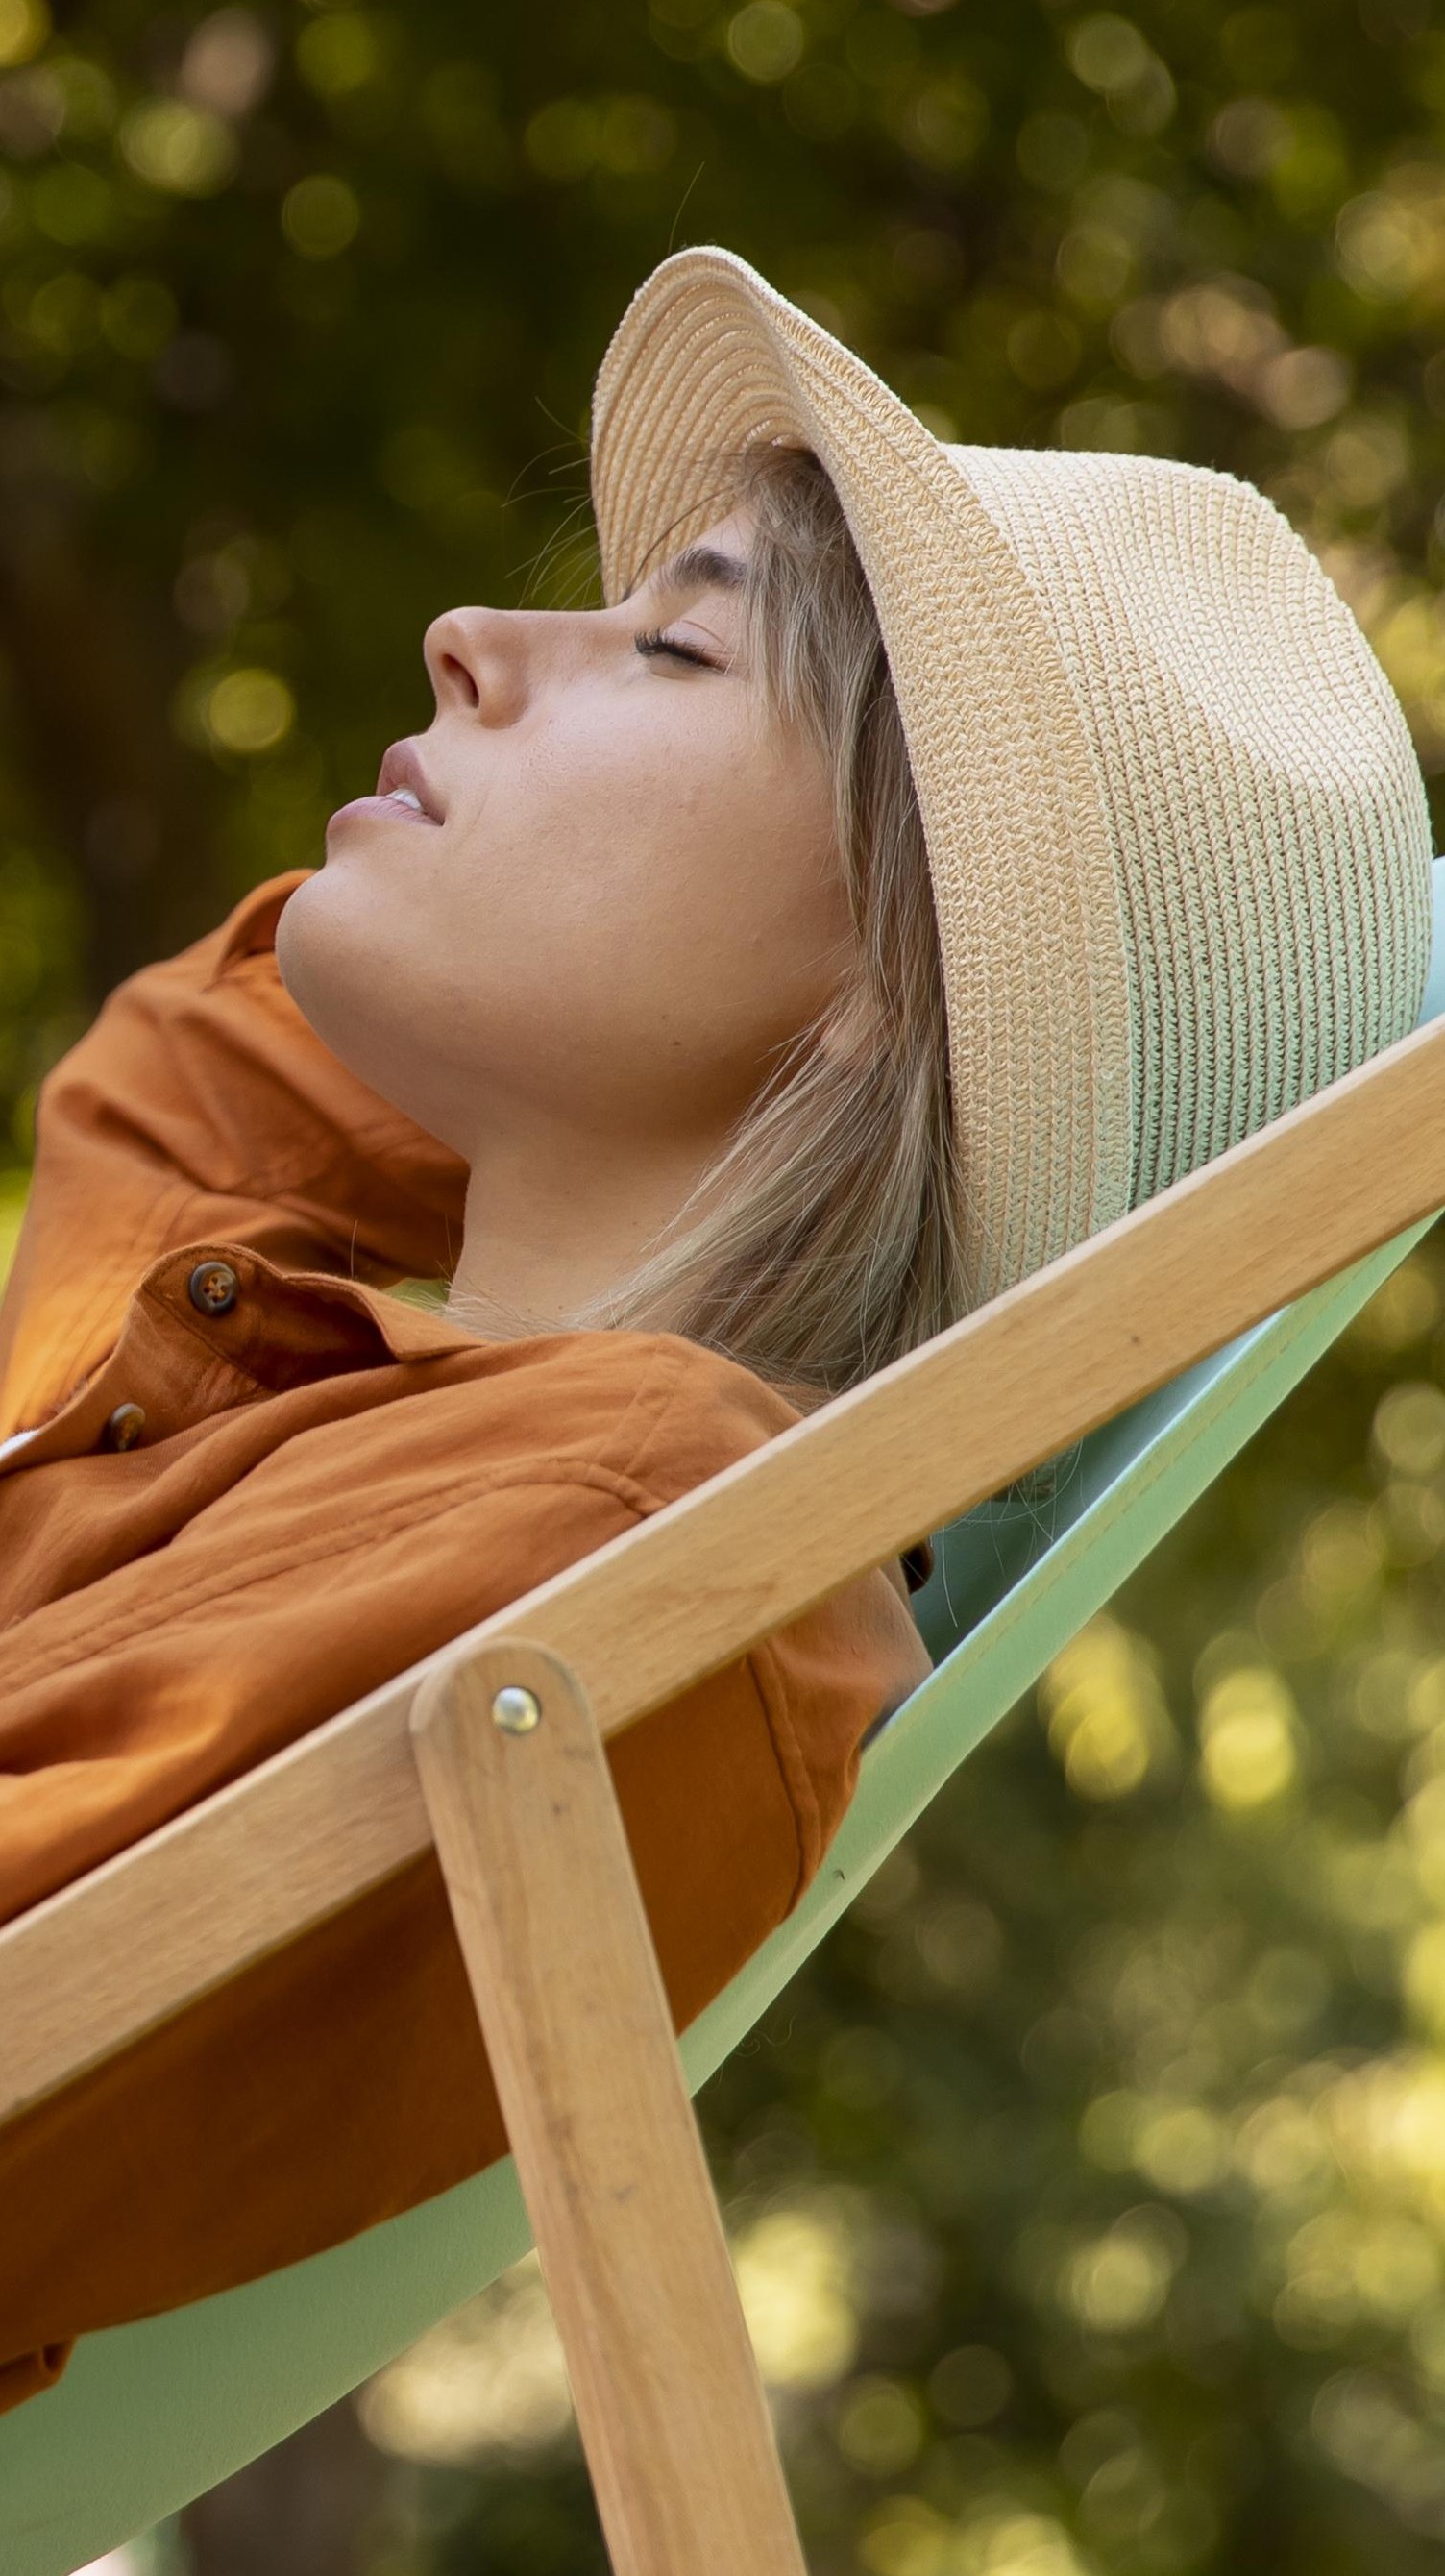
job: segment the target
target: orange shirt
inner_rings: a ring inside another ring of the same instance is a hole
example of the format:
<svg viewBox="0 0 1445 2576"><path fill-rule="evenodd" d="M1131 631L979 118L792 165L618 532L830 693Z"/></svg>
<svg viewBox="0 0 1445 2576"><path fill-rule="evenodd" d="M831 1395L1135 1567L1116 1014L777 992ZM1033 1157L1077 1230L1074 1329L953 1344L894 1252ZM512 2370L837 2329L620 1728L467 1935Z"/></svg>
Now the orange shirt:
<svg viewBox="0 0 1445 2576"><path fill-rule="evenodd" d="M383 1293L389 1281L448 1272L461 1244L466 1167L346 1071L309 1028L279 982L272 939L297 870L246 897L221 930L122 986L42 1089L35 1182L0 1320L0 1437L29 1432L0 1454L0 1921L15 1915L795 1421L787 1401L745 1369L672 1334L578 1333L490 1343ZM506 2140L434 1857L428 1856L0 2130L0 2407L47 2384L77 2334L160 2311L300 2259L450 2186L504 2152ZM701 2011L801 1896L851 1798L864 1733L928 1671L897 1568L870 1577L611 1742L608 1751L677 2027Z"/></svg>

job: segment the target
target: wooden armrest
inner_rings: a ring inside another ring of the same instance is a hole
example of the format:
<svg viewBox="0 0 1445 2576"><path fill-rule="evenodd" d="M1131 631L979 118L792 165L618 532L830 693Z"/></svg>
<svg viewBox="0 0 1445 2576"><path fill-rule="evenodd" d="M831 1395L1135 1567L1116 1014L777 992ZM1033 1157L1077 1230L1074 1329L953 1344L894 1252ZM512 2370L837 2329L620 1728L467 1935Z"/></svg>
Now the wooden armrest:
<svg viewBox="0 0 1445 2576"><path fill-rule="evenodd" d="M408 1733L413 1698L428 1675L511 1638L548 1650L572 1668L605 1735L662 1704L855 1578L981 1501L1289 1301L1445 1203L1445 1017L1398 1044L665 1510L521 1599L0 1932L0 2118L48 2092L394 1871L432 1840Z"/></svg>

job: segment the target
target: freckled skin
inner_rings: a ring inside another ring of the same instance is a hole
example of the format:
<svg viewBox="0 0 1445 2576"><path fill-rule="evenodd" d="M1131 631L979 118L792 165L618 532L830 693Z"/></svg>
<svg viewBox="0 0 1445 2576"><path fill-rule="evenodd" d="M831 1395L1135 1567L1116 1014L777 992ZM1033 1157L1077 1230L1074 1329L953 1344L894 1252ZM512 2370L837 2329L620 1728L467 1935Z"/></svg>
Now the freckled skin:
<svg viewBox="0 0 1445 2576"><path fill-rule="evenodd" d="M836 987L851 937L823 764L808 742L773 726L741 653L740 601L724 583L674 585L657 576L625 603L602 611L536 612L459 607L437 618L423 641L436 715L414 742L441 825L371 807L332 822L324 868L293 895L281 917L276 953L287 989L326 1042L362 1079L472 1164L459 1285L498 1293L550 1319L622 1274L683 1201L784 1044L822 1008ZM742 561L752 530L741 512L708 531L701 543ZM715 658L713 669L635 648L648 629Z"/></svg>

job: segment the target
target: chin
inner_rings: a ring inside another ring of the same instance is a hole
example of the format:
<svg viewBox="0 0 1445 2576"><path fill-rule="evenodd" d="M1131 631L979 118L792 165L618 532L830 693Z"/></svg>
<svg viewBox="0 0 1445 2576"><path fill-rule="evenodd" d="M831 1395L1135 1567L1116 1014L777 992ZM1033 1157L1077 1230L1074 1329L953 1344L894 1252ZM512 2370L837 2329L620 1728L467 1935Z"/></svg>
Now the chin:
<svg viewBox="0 0 1445 2576"><path fill-rule="evenodd" d="M355 916L355 907L339 896L336 877L322 870L300 885L281 909L275 935L275 953L280 980L291 999L324 1042L355 1070L363 1070L354 1061L367 1019L366 995L375 991L376 961L385 944Z"/></svg>
<svg viewBox="0 0 1445 2576"><path fill-rule="evenodd" d="M435 1031L438 1017L424 978L414 976L415 961L397 953L397 938L404 925L392 924L390 934L375 902L354 900L336 872L320 872L305 881L287 901L278 919L275 947L278 970L285 990L328 1051L382 1100L457 1152L465 1150L452 1134L453 1118L437 1119L442 1068L418 1039Z"/></svg>
<svg viewBox="0 0 1445 2576"><path fill-rule="evenodd" d="M274 949L280 981L292 1000L309 1017L306 989L309 980L308 969L313 946L311 929L316 906L308 901L322 881L322 872L318 871L294 891L284 903L277 920L274 938Z"/></svg>

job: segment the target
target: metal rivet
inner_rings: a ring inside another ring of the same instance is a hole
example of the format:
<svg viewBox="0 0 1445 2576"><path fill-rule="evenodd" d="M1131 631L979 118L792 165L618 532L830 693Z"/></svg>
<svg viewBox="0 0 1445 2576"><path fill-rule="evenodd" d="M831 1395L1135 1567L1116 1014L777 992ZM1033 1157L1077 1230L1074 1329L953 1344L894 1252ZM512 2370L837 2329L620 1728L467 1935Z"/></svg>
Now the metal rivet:
<svg viewBox="0 0 1445 2576"><path fill-rule="evenodd" d="M116 1406L108 1418L106 1429L107 1444L113 1450L126 1451L138 1443L146 1423L145 1409L135 1402L125 1401Z"/></svg>
<svg viewBox="0 0 1445 2576"><path fill-rule="evenodd" d="M214 1316L225 1313L235 1304L240 1286L238 1274L229 1264L218 1260L202 1262L190 1273L188 1291L191 1302L201 1313Z"/></svg>
<svg viewBox="0 0 1445 2576"><path fill-rule="evenodd" d="M536 1696L527 1688L520 1686L505 1686L495 1694L492 1704L493 1722L503 1731L514 1734L531 1731L540 1723L542 1711Z"/></svg>

